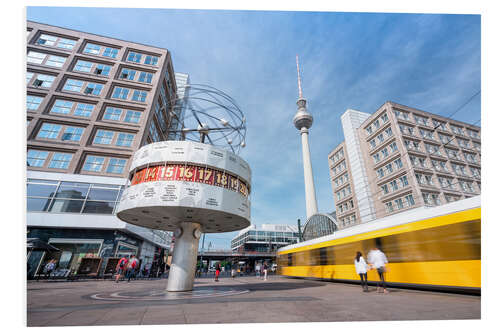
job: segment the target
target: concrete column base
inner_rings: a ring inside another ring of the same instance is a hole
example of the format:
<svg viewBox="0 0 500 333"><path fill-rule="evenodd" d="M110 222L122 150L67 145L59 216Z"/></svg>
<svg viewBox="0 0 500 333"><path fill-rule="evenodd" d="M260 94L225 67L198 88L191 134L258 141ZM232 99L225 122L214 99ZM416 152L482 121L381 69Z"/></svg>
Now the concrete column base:
<svg viewBox="0 0 500 333"><path fill-rule="evenodd" d="M200 224L188 222L184 222L179 224L180 236L176 236L175 241L175 245L169 275L167 286L167 291L174 292L191 291L193 288L197 259L198 248L200 233Z"/></svg>

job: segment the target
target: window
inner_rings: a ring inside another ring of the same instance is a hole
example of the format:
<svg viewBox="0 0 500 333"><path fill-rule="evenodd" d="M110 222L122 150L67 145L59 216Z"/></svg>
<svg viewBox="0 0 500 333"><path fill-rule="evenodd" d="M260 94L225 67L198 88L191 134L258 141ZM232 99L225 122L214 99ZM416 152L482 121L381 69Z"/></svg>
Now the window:
<svg viewBox="0 0 500 333"><path fill-rule="evenodd" d="M147 55L145 59L145 60L144 64L153 65L157 65L158 61L158 57L154 56Z"/></svg>
<svg viewBox="0 0 500 333"><path fill-rule="evenodd" d="M141 115L141 112L137 111L127 110L127 112L124 119L125 122L134 123L139 123Z"/></svg>
<svg viewBox="0 0 500 333"><path fill-rule="evenodd" d="M371 141L369 142L372 149L376 147L376 143L374 139L371 139L373 140L369 140Z"/></svg>
<svg viewBox="0 0 500 333"><path fill-rule="evenodd" d="M381 117L381 118L384 124L385 123L388 121L388 117L386 113L384 113Z"/></svg>
<svg viewBox="0 0 500 333"><path fill-rule="evenodd" d="M132 134L123 133L119 133L116 143L117 146L131 147L132 143L134 139L134 135Z"/></svg>
<svg viewBox="0 0 500 333"><path fill-rule="evenodd" d="M432 139L432 140L434 139L431 132L427 130L421 129L419 130L422 137L425 138Z"/></svg>
<svg viewBox="0 0 500 333"><path fill-rule="evenodd" d="M433 123L435 129L441 128L442 130L446 130L445 123L442 122L435 119L432 119L432 123Z"/></svg>
<svg viewBox="0 0 500 333"><path fill-rule="evenodd" d="M62 141L68 141L79 142L83 133L84 129L85 128L79 127L67 126L62 136Z"/></svg>
<svg viewBox="0 0 500 333"><path fill-rule="evenodd" d="M398 110L394 110L394 114L395 114L397 118L407 120L409 120L409 116L407 112L403 112Z"/></svg>
<svg viewBox="0 0 500 333"><path fill-rule="evenodd" d="M399 169L403 167L403 166L402 162L400 158L399 158L394 161L394 162L398 170Z"/></svg>
<svg viewBox="0 0 500 333"><path fill-rule="evenodd" d="M388 175L389 174L393 172L393 168L391 163L390 163L386 165L386 169Z"/></svg>
<svg viewBox="0 0 500 333"><path fill-rule="evenodd" d="M93 142L95 144L111 144L114 134L115 133L111 131L101 130L101 129L97 131L97 132Z"/></svg>
<svg viewBox="0 0 500 333"><path fill-rule="evenodd" d="M87 171L96 172L100 172L104 164L104 157L94 156L89 155L87 157L83 167L83 170Z"/></svg>
<svg viewBox="0 0 500 333"><path fill-rule="evenodd" d="M379 153L375 153L377 154L372 155L375 164L379 162L380 160L380 158Z"/></svg>
<svg viewBox="0 0 500 333"><path fill-rule="evenodd" d="M370 135L372 134L372 130L371 126L368 126L366 129L367 134Z"/></svg>
<svg viewBox="0 0 500 333"><path fill-rule="evenodd" d="M38 64L42 64L46 56L46 54L32 51L29 51L27 55L27 62L30 63Z"/></svg>
<svg viewBox="0 0 500 333"><path fill-rule="evenodd" d="M424 168L428 167L426 165L426 159L424 158L419 157L418 160L420 167Z"/></svg>
<svg viewBox="0 0 500 333"><path fill-rule="evenodd" d="M134 63L139 63L141 62L142 54L134 52L129 52L127 59L127 61L136 62Z"/></svg>
<svg viewBox="0 0 500 333"><path fill-rule="evenodd" d="M396 180L392 180L390 183L392 191L394 191L398 190L398 185Z"/></svg>
<svg viewBox="0 0 500 333"><path fill-rule="evenodd" d="M32 85L36 87L50 88L52 84L55 79L55 76L41 74L37 74L36 78L33 82Z"/></svg>
<svg viewBox="0 0 500 333"><path fill-rule="evenodd" d="M448 169L446 165L446 162L442 161L439 161L439 164L441 168L445 171L448 171Z"/></svg>
<svg viewBox="0 0 500 333"><path fill-rule="evenodd" d="M471 138L479 138L479 132L469 129L466 130L468 134Z"/></svg>
<svg viewBox="0 0 500 333"><path fill-rule="evenodd" d="M57 38L58 37L45 34L41 34L36 43L40 45L49 46L55 46L57 39Z"/></svg>
<svg viewBox="0 0 500 333"><path fill-rule="evenodd" d="M408 186L409 185L408 180L406 175L403 176L399 178L399 179L401 183L401 186L404 187Z"/></svg>
<svg viewBox="0 0 500 333"><path fill-rule="evenodd" d="M381 190L382 190L384 195L389 193L387 184L385 184L381 186Z"/></svg>
<svg viewBox="0 0 500 333"><path fill-rule="evenodd" d="M384 137L382 133L381 132L378 136L377 134L377 138L380 144L381 143L384 141Z"/></svg>
<svg viewBox="0 0 500 333"><path fill-rule="evenodd" d="M402 209L403 207L403 202L401 198L399 198L395 200L395 202L397 206L398 209Z"/></svg>
<svg viewBox="0 0 500 333"><path fill-rule="evenodd" d="M460 160L462 159L459 157L458 150L451 149L447 148L445 148L446 154L447 152L448 157Z"/></svg>
<svg viewBox="0 0 500 333"><path fill-rule="evenodd" d="M425 180L428 185L433 185L432 176L428 175L423 176L425 177Z"/></svg>
<svg viewBox="0 0 500 333"><path fill-rule="evenodd" d="M413 196L411 194L406 196L405 195L405 199L406 201L408 206L413 206L415 204Z"/></svg>
<svg viewBox="0 0 500 333"><path fill-rule="evenodd" d="M93 65L93 63L91 62L80 60L78 60L74 68L74 70L83 72L90 73Z"/></svg>
<svg viewBox="0 0 500 333"><path fill-rule="evenodd" d="M451 136L446 135L441 133L438 134L440 141L444 144L448 144L451 140Z"/></svg>
<svg viewBox="0 0 500 333"><path fill-rule="evenodd" d="M106 47L102 55L106 57L109 57L115 59L118 53L118 49L113 48L109 47Z"/></svg>
<svg viewBox="0 0 500 333"><path fill-rule="evenodd" d="M95 44L89 43L87 43L85 48L83 52L86 53L95 55L99 55L100 54L101 46Z"/></svg>
<svg viewBox="0 0 500 333"><path fill-rule="evenodd" d="M27 110L34 111L36 111L39 107L43 99L42 97L30 95L27 95L27 100L26 98L27 104Z"/></svg>
<svg viewBox="0 0 500 333"><path fill-rule="evenodd" d="M77 41L64 38L62 38L45 34L41 34L36 43L36 44L40 45L49 46L53 46L64 49L68 50L72 50L76 44L76 42Z"/></svg>
<svg viewBox="0 0 500 333"><path fill-rule="evenodd" d="M48 156L48 152L46 151L42 151L29 149L27 155L27 165L33 167L43 167L45 161Z"/></svg>
<svg viewBox="0 0 500 333"><path fill-rule="evenodd" d="M55 152L52 157L51 161L48 167L50 168L61 169L68 169L69 165L70 162L72 158L72 154Z"/></svg>
<svg viewBox="0 0 500 333"><path fill-rule="evenodd" d="M94 104L78 103L74 113L75 116L90 117L93 111L95 106Z"/></svg>
<svg viewBox="0 0 500 333"><path fill-rule="evenodd" d="M70 113L74 103L70 101L61 100L57 99L51 109L50 113L68 114Z"/></svg>
<svg viewBox="0 0 500 333"><path fill-rule="evenodd" d="M109 71L110 73L111 66L102 64L97 64L94 71L95 74L105 76L109 76Z"/></svg>
<svg viewBox="0 0 500 333"><path fill-rule="evenodd" d="M68 39L62 38L60 38L58 44L57 42L57 47L69 50L72 50L76 44L76 41Z"/></svg>
<svg viewBox="0 0 500 333"><path fill-rule="evenodd" d="M153 74L151 73L145 72L141 72L139 76L139 77L138 81L140 82L151 83L152 81Z"/></svg>
<svg viewBox="0 0 500 333"><path fill-rule="evenodd" d="M33 78L34 74L35 73L29 72L27 72L26 79L26 84L29 84L30 80Z"/></svg>
<svg viewBox="0 0 500 333"><path fill-rule="evenodd" d="M417 123L423 125L427 126L428 124L428 118L423 117L415 115L414 116L414 117Z"/></svg>
<svg viewBox="0 0 500 333"><path fill-rule="evenodd" d="M107 173L122 174L126 163L126 159L110 158L109 163L106 170Z"/></svg>
<svg viewBox="0 0 500 333"><path fill-rule="evenodd" d="M123 68L121 73L120 75L120 79L133 80L135 80L134 79L136 72L136 71L131 69L125 68Z"/></svg>
<svg viewBox="0 0 500 333"><path fill-rule="evenodd" d="M388 213L393 212L393 209L392 202L388 202L384 205L386 205L386 209Z"/></svg>
<svg viewBox="0 0 500 333"><path fill-rule="evenodd" d="M91 94L97 96L99 96L101 92L102 88L102 84L94 83L88 83L87 86L84 91L85 94Z"/></svg>
<svg viewBox="0 0 500 333"><path fill-rule="evenodd" d="M397 151L398 150L396 142L392 142L389 146L391 150L392 153Z"/></svg>
<svg viewBox="0 0 500 333"><path fill-rule="evenodd" d="M132 98L133 101L145 102L147 96L147 92L145 91L138 90L134 90Z"/></svg>
<svg viewBox="0 0 500 333"><path fill-rule="evenodd" d="M128 96L129 92L129 88L115 87L112 97L115 98L126 100Z"/></svg>
<svg viewBox="0 0 500 333"><path fill-rule="evenodd" d="M373 123L376 129L380 128L380 123L378 119Z"/></svg>
<svg viewBox="0 0 500 333"><path fill-rule="evenodd" d="M384 172L382 168L379 168L377 171L378 177L381 178L384 176Z"/></svg>
<svg viewBox="0 0 500 333"><path fill-rule="evenodd" d="M76 92L80 92L84 84L84 82L79 80L69 79L68 79L65 84L63 88L63 90Z"/></svg>
<svg viewBox="0 0 500 333"><path fill-rule="evenodd" d="M108 120L119 121L122 113L122 109L107 106L105 112L103 116L103 119Z"/></svg>
<svg viewBox="0 0 500 333"><path fill-rule="evenodd" d="M66 60L66 57L62 57L53 55L49 55L49 56L46 62L46 65L58 68L62 68Z"/></svg>
<svg viewBox="0 0 500 333"><path fill-rule="evenodd" d="M393 133L391 127L388 127L385 131L385 132L388 137L392 136Z"/></svg>
<svg viewBox="0 0 500 333"><path fill-rule="evenodd" d="M387 156L389 155L387 147L384 147L381 151L381 152L383 156L383 158L389 157Z"/></svg>
<svg viewBox="0 0 500 333"><path fill-rule="evenodd" d="M38 133L37 138L50 139L57 139L57 138L62 127L61 125L49 123L43 123L41 128L39 132Z"/></svg>

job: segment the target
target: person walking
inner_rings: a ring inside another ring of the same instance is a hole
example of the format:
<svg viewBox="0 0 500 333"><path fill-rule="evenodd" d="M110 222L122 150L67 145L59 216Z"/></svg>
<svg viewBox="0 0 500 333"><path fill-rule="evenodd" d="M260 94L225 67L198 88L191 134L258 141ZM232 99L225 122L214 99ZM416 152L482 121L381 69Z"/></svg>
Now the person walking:
<svg viewBox="0 0 500 333"><path fill-rule="evenodd" d="M368 253L368 263L372 265L377 271L383 288L383 293L388 293L386 288L386 284L384 275L386 271L386 267L385 266L388 262L386 255L380 250L376 246ZM377 291L381 293L379 282L377 284Z"/></svg>
<svg viewBox="0 0 500 333"><path fill-rule="evenodd" d="M136 259L135 255L131 255L127 265L127 270L126 275L128 279L127 283L128 282L130 282L130 280L133 276L135 279L135 271L137 267L137 257Z"/></svg>
<svg viewBox="0 0 500 333"><path fill-rule="evenodd" d="M368 291L367 278L367 265L363 257L361 252L358 251L354 260L355 269L357 274L360 276L361 280L361 285L363 289L363 293Z"/></svg>
<svg viewBox="0 0 500 333"><path fill-rule="evenodd" d="M221 264L217 263L215 271L215 281L217 282L219 281L219 277L221 269L220 265Z"/></svg>
<svg viewBox="0 0 500 333"><path fill-rule="evenodd" d="M44 273L44 277L50 279L50 275L54 270L56 265L55 264L55 259L51 259L45 266L43 271Z"/></svg>
<svg viewBox="0 0 500 333"><path fill-rule="evenodd" d="M118 283L119 281L119 280L124 273L126 269L128 261L126 257L124 256L119 260L115 269L116 273L115 282Z"/></svg>
<svg viewBox="0 0 500 333"><path fill-rule="evenodd" d="M268 268L267 263L264 263L263 266L263 274L264 278L263 278L266 282L267 278Z"/></svg>

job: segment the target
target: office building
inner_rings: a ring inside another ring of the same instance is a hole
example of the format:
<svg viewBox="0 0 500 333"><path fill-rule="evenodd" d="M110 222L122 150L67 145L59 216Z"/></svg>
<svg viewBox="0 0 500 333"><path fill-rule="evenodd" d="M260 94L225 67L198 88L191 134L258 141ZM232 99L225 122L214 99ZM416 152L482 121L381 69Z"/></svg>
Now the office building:
<svg viewBox="0 0 500 333"><path fill-rule="evenodd" d="M248 227L239 231L238 235L231 240L231 248L233 252L273 252L280 247L299 242L299 236L298 230L297 226L266 224L262 224L261 226L251 225Z"/></svg>
<svg viewBox="0 0 500 333"><path fill-rule="evenodd" d="M27 214L28 238L39 238L61 249L56 253L32 253L29 258L30 274L38 273L50 256L58 260L58 268L74 274L82 257L103 257L102 272L108 258L131 254L137 254L144 265L152 265L164 256L170 241L170 235L164 231L141 228L120 221L114 213L127 177L132 155L138 148L149 143L180 137L168 135L172 129L178 130L181 126L182 108L177 108L177 86L170 52L166 49L28 21L27 26ZM184 83L188 83L188 75L181 74Z"/></svg>
<svg viewBox="0 0 500 333"><path fill-rule="evenodd" d="M392 102L386 102L375 113L370 114L354 110L347 110L341 117L345 140L332 150L328 157L332 187L336 208L336 216L340 229L401 212L413 208L439 205L481 194L481 131L480 127L402 105Z"/></svg>

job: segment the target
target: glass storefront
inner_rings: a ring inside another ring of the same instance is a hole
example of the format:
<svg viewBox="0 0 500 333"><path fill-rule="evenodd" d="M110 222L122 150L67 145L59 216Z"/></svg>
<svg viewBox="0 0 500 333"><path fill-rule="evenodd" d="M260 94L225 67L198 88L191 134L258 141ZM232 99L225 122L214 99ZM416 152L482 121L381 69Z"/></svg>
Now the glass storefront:
<svg viewBox="0 0 500 333"><path fill-rule="evenodd" d="M55 259L56 261L56 268L53 274L55 276L61 276L65 277L77 271L83 257L84 258L94 258L99 256L99 252L103 242L103 240L73 240L55 239L53 240L49 240L49 244L50 244L56 247L61 251L47 252L44 257L42 263L39 267L38 274L44 274L44 267L50 260Z"/></svg>
<svg viewBox="0 0 500 333"><path fill-rule="evenodd" d="M57 213L107 214L113 214L116 206L120 199L123 187L119 185L57 181L34 179L28 179L27 186L27 208L28 212L35 211Z"/></svg>

